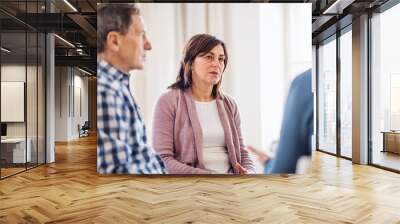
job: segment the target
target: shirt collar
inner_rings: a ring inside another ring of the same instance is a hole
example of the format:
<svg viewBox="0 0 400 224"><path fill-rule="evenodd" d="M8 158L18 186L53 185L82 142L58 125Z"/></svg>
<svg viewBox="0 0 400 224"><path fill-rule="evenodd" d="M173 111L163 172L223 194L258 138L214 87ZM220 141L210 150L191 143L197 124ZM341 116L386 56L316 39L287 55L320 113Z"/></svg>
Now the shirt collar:
<svg viewBox="0 0 400 224"><path fill-rule="evenodd" d="M129 86L129 79L130 75L129 73L125 73L120 70L116 68L112 65L104 60L98 58L97 61L97 68L98 72L108 73L106 74L112 79L117 80Z"/></svg>

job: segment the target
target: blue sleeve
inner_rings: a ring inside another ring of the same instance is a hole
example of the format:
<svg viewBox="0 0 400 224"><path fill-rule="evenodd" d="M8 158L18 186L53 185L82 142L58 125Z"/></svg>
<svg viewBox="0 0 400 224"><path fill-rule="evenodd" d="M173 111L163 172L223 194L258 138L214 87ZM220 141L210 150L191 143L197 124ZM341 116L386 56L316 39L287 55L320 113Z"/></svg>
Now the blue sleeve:
<svg viewBox="0 0 400 224"><path fill-rule="evenodd" d="M265 169L265 173L295 173L297 161L302 155L311 155L311 138L313 130L313 98L311 86L311 70L308 70L300 75L292 82L286 102L278 146L275 158L271 161L272 163L270 167Z"/></svg>

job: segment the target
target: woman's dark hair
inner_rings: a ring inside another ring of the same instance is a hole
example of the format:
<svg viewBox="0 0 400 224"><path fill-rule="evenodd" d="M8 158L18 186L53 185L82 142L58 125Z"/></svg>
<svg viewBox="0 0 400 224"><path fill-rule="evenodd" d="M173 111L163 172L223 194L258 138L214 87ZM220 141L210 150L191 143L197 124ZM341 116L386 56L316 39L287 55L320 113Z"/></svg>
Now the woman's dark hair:
<svg viewBox="0 0 400 224"><path fill-rule="evenodd" d="M224 51L225 57L224 62L225 66L222 72L224 72L228 61L228 57L226 49L224 42L211 35L207 34L197 34L190 39L184 48L183 57L181 61L181 65L175 82L167 88L171 88L184 90L192 86L192 66L197 56L202 56L210 52L215 46L220 45L222 46ZM215 84L212 90L212 96L216 97L219 92L220 87L222 79L222 77L219 82Z"/></svg>

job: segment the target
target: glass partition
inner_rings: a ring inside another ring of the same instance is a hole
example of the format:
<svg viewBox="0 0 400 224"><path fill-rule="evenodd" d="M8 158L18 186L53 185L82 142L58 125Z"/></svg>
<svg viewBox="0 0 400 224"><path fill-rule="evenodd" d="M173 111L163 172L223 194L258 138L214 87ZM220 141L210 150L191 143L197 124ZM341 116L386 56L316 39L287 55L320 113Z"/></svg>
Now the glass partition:
<svg viewBox="0 0 400 224"><path fill-rule="evenodd" d="M3 128L1 143L1 154L2 168L1 172L2 178L26 170L26 163L31 161L30 141L27 145L26 132L27 134L26 111L26 91L27 87L26 78L27 72L26 59L27 61L26 35L25 31L20 32L2 32L1 37L1 86L1 121Z"/></svg>
<svg viewBox="0 0 400 224"><path fill-rule="evenodd" d="M395 170L400 171L400 64L398 61L398 53L400 50L400 34L396 28L400 19L400 5L398 4L381 13L373 15L371 19L372 60L371 85L371 116L372 126L371 124L372 149L371 160L372 164Z"/></svg>
<svg viewBox="0 0 400 224"><path fill-rule="evenodd" d="M36 166L45 162L45 72L44 68L46 55L45 50L45 35L31 26L23 22L26 20L27 13L39 13L44 12L44 5L45 1L1 1L0 6L0 37L1 55L0 59L1 103L0 107L1 115L1 131L2 135L0 147L0 177L1 179Z"/></svg>
<svg viewBox="0 0 400 224"><path fill-rule="evenodd" d="M327 152L336 154L336 84L336 41L335 37L332 37L333 40L319 46L318 51L318 86L319 92L318 99L319 112L318 120L319 118L318 127L318 149Z"/></svg>
<svg viewBox="0 0 400 224"><path fill-rule="evenodd" d="M341 121L340 128L341 126L340 135L340 142L341 146L340 149L341 155L348 158L352 158L352 37L351 26L350 30L340 36L340 123Z"/></svg>

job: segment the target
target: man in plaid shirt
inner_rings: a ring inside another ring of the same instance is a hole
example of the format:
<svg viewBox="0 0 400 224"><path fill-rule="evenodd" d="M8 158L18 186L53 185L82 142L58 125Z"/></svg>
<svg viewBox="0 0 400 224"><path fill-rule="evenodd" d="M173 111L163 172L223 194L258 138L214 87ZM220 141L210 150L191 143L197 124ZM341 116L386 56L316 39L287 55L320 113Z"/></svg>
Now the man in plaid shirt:
<svg viewBox="0 0 400 224"><path fill-rule="evenodd" d="M147 143L145 126L138 107L129 90L129 71L136 69L143 69L144 65L146 51L151 50L151 45L145 34L143 20L137 7L133 4L99 4L98 13L98 27L97 31L98 41L98 51L97 74L98 79L97 108L98 121L97 168L99 173L104 174L116 173L117 174L166 174L165 166L161 159Z"/></svg>

